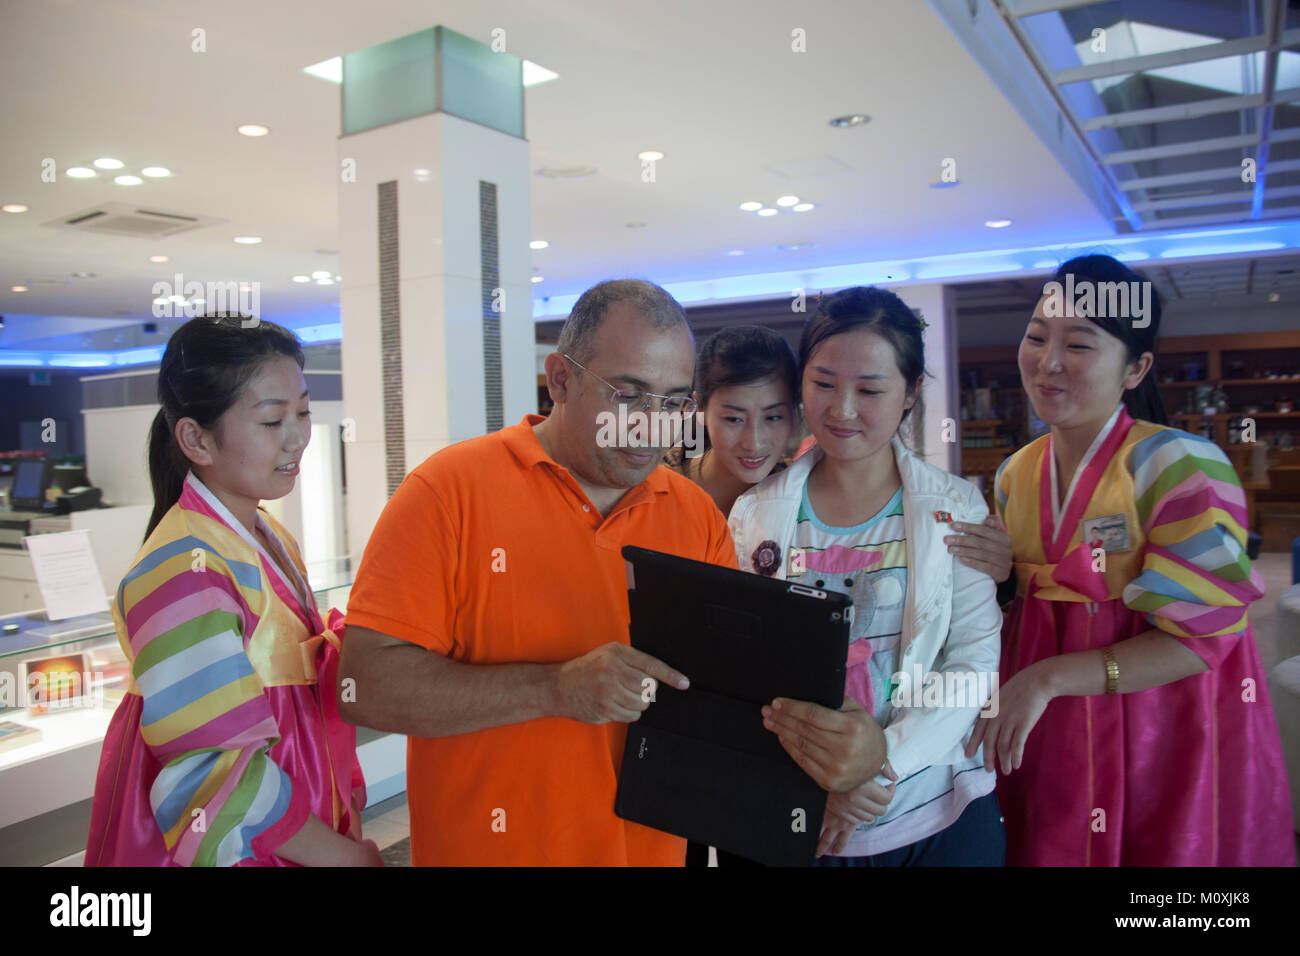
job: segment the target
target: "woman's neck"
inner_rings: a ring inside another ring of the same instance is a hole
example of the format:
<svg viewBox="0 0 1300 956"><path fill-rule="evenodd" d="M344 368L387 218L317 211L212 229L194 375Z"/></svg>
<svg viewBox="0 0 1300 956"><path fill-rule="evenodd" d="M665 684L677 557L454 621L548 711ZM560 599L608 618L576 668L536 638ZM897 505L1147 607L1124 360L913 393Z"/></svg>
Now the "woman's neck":
<svg viewBox="0 0 1300 956"><path fill-rule="evenodd" d="M222 504L250 535L257 539L257 515L258 501L240 495L234 494L211 483L195 470L195 475L203 484Z"/></svg>
<svg viewBox="0 0 1300 956"><path fill-rule="evenodd" d="M813 468L809 477L809 492L821 499L821 510L838 514L838 519L827 523L848 526L866 519L877 513L902 484L892 444L886 444L870 457L863 459L846 460L824 456ZM845 518L846 512L856 519L851 521Z"/></svg>
<svg viewBox="0 0 1300 956"><path fill-rule="evenodd" d="M1057 495L1063 499L1073 477L1088 451L1110 418L1113 411L1104 417L1084 424L1065 427L1053 425L1051 430L1053 454L1056 462L1058 481Z"/></svg>
<svg viewBox="0 0 1300 956"><path fill-rule="evenodd" d="M711 449L698 459L697 469L698 483L710 496L723 515L728 515L736 499L753 484L736 477L722 465ZM686 459L689 468L690 459Z"/></svg>

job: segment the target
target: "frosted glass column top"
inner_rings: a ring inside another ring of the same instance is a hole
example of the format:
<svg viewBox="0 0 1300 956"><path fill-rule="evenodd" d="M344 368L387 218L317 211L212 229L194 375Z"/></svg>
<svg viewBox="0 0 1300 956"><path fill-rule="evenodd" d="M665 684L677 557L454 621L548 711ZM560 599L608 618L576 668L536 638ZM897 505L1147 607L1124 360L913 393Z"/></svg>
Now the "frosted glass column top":
<svg viewBox="0 0 1300 956"><path fill-rule="evenodd" d="M342 134L346 135L440 111L519 137L523 137L523 91L521 59L439 26L342 56Z"/></svg>

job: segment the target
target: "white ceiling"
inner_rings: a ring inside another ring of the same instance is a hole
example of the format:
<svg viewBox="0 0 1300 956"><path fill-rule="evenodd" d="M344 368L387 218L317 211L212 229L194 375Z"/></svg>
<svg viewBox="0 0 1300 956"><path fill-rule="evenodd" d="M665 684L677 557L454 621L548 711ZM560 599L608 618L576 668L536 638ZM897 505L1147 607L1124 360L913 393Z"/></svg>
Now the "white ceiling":
<svg viewBox="0 0 1300 956"><path fill-rule="evenodd" d="M558 72L559 79L526 91L526 125L532 168L586 164L600 170L592 179L532 181L532 232L552 245L534 254L538 296L576 293L602 278L635 273L663 282L1107 236L1113 230L921 0L813 0L797 5L784 0L668 0L647 4L549 0L545 3L312 0L0 0L0 112L5 118L5 144L0 153L0 202L28 204L25 215L0 214L0 312L140 321L149 317L152 284L181 271L187 278L259 281L264 315L286 321L337 304L338 287L293 284L292 274L337 269L336 158L340 88L300 72L306 65L439 24L488 43L493 27L505 28L508 51ZM163 240L88 235L42 227L43 223L113 199L226 222ZM108 155L133 167L167 165L175 176L133 187L63 177L64 168ZM772 201L787 192L819 204L816 210L761 219L736 208L745 199ZM642 183L637 151L664 151L654 184ZM960 187L930 190L945 157L956 158ZM787 177L782 168L818 163L841 167L837 174ZM829 127L831 116L869 113L871 124L844 130ZM272 135L254 140L235 134L237 124L267 124ZM55 158L59 181L42 183L41 162ZM807 53L790 51L794 28L806 31ZM206 30L206 53L190 51L195 28ZM779 253L774 244L816 242L813 249ZM261 246L235 245L233 235L263 235ZM1013 219L1008 229L986 229L990 218ZM171 256L164 266L147 261L158 253Z"/></svg>

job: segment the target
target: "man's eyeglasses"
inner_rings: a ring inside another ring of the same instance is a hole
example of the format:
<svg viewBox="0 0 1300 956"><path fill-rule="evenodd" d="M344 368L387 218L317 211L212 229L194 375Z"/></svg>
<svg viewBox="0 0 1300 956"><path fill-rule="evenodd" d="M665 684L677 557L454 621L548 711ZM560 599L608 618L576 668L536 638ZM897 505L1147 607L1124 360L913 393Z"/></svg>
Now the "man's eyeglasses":
<svg viewBox="0 0 1300 956"><path fill-rule="evenodd" d="M625 406L632 410L646 410L651 408L653 399L660 399L660 409L669 413L679 413L685 416L691 415L697 408L697 402L691 397L678 395L664 395L633 389L621 389L592 372L566 354L560 353L566 360L586 372L611 389L609 399L612 404Z"/></svg>

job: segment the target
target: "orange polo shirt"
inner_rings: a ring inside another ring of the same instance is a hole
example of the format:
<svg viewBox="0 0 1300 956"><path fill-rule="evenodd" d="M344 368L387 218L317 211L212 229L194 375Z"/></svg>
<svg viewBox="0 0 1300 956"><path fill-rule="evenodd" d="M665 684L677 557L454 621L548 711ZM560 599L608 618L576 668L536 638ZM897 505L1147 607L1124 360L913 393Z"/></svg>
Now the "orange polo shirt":
<svg viewBox="0 0 1300 956"><path fill-rule="evenodd" d="M531 428L543 418L530 414L521 424L453 445L431 456L408 475L384 510L368 542L348 603L347 623L381 632L466 663L563 662L611 641L628 642L629 615L625 563L619 549L630 544L735 568L734 548L724 519L707 494L692 482L660 466L602 518L569 473L546 454ZM407 784L413 865L683 865L685 840L620 819L612 812L627 724L590 725L563 718L545 718L451 737L408 740Z"/></svg>

